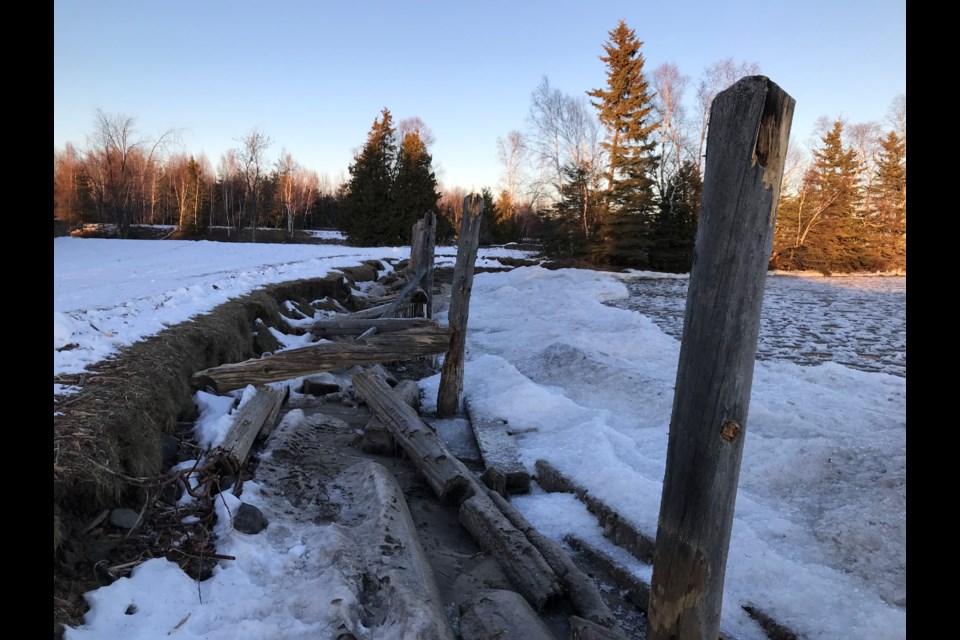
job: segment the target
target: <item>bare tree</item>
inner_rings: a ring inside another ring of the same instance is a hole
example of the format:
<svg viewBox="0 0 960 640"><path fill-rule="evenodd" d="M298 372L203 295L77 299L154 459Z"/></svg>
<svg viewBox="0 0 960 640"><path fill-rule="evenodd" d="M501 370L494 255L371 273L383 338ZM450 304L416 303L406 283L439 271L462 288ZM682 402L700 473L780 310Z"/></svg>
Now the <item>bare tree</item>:
<svg viewBox="0 0 960 640"><path fill-rule="evenodd" d="M264 165L266 161L266 151L272 144L272 140L258 129L254 129L240 139L241 145L236 151L242 176L244 181L244 193L239 220L239 229L242 229L244 213L249 218L252 228L252 238L255 243L256 230L260 223L261 212L260 207L261 194L264 178Z"/></svg>
<svg viewBox="0 0 960 640"><path fill-rule="evenodd" d="M407 134L417 134L425 147L429 149L436 141L434 134L418 116L413 116L400 121L397 127L397 131L398 139L403 140Z"/></svg>
<svg viewBox="0 0 960 640"><path fill-rule="evenodd" d="M872 187L875 177L876 156L880 148L880 140L882 133L882 127L877 121L851 124L844 127L844 134L847 139L848 147L855 151L864 188L863 192L865 200L860 211L863 217L867 216L871 210Z"/></svg>
<svg viewBox="0 0 960 640"><path fill-rule="evenodd" d="M742 77L760 74L760 66L754 62L742 62L738 64L731 58L727 58L714 63L705 68L697 87L696 98L699 115L699 141L694 162L701 174L704 147L708 130L713 100L719 92L731 86Z"/></svg>
<svg viewBox="0 0 960 640"><path fill-rule="evenodd" d="M905 94L900 94L894 98L888 111L887 120L899 138L905 142L906 140L906 98Z"/></svg>
<svg viewBox="0 0 960 640"><path fill-rule="evenodd" d="M658 166L659 192L664 195L668 178L679 171L683 163L684 137L683 131L685 116L683 101L684 94L689 83L689 77L681 74L677 65L670 63L663 63L653 70L652 79L654 89L653 104L659 120L659 141L661 161Z"/></svg>

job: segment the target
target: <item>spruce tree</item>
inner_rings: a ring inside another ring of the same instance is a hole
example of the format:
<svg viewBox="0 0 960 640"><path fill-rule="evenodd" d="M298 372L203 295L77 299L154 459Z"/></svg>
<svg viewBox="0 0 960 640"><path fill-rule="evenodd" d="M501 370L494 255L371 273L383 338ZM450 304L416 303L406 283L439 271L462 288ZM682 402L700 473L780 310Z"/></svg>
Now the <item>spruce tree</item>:
<svg viewBox="0 0 960 640"><path fill-rule="evenodd" d="M873 185L874 202L877 209L878 223L891 233L905 233L906 201L906 145L896 132L890 131L888 135L880 141L881 149L878 155L876 165L876 176Z"/></svg>
<svg viewBox="0 0 960 640"><path fill-rule="evenodd" d="M817 269L827 274L834 271L847 272L867 268L868 243L865 231L859 219L861 197L860 180L860 167L855 150L843 146L843 122L837 119L831 129L823 136L820 147L813 150L814 164L805 179L809 185L809 193L804 204L806 219L801 241L795 252L796 268Z"/></svg>
<svg viewBox="0 0 960 640"><path fill-rule="evenodd" d="M411 228L429 209L436 212L440 194L437 190L437 181L432 166L432 159L418 131L413 131L405 134L400 147L397 163L393 192L395 214L385 227L385 238L388 244L409 244Z"/></svg>
<svg viewBox="0 0 960 640"><path fill-rule="evenodd" d="M609 32L610 39L603 47L607 55L599 57L607 66L607 84L605 89L596 89L588 93L599 113L599 118L608 133L603 145L608 153L607 184L603 196L604 214L600 234L605 258L612 264L627 266L644 266L648 265L649 235L652 216L657 208L653 186L657 160L654 154L655 144L650 138L656 127L653 117L653 106L644 72L644 59L640 51L642 43L622 19L616 28Z"/></svg>
<svg viewBox="0 0 960 640"><path fill-rule="evenodd" d="M392 221L394 213L393 192L394 174L397 157L396 136L392 117L388 109L384 108L380 117L375 119L365 144L348 169L351 176L343 202L342 229L347 234L349 243L359 246L369 246L390 243L397 234ZM405 231L408 237L410 227Z"/></svg>

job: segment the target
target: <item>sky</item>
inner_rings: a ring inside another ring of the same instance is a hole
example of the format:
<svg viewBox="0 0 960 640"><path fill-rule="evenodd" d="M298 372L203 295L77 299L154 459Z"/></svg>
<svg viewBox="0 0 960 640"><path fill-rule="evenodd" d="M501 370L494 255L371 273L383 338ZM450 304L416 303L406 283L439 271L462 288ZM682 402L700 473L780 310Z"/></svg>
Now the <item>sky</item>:
<svg viewBox="0 0 960 640"><path fill-rule="evenodd" d="M739 640L761 640L766 636L738 605L752 604L802 636L809 639L896 640L906 637L905 570L906 379L903 375L853 369L828 358L813 366L795 362L790 353L773 353L756 362L723 598L722 631ZM527 267L504 273L477 273L472 291L464 391L478 417L523 426L517 440L522 462L532 471L536 460L546 460L645 534L655 536L680 343L640 308L631 308L630 280L642 276L650 287L660 286L653 274L616 274L583 270ZM260 535L241 534L229 524L239 500L217 501L216 552L237 559L218 563L211 578L197 585L173 563L157 558L135 568L131 575L87 595L92 607L83 624L66 638L157 638L169 635L244 640L267 637L314 638L343 617L342 609L362 599L361 572L347 560L355 550L351 532L332 524L317 526L255 476L239 498L263 510L272 524ZM336 266L349 266L374 255L407 257L409 248L358 249L342 246L233 244L205 242L55 238L54 243L54 371L80 366L72 358L79 352L98 359L118 348L265 283L325 273ZM762 324L780 332L788 320L810 322L810 330L793 331L796 353L841 351L840 342L876 336L877 327L860 319L866 306L875 320L903 329L905 278L809 278L768 276ZM530 494L511 501L542 533L562 542L570 533L588 541L636 576L649 581L652 570L604 539L597 522L571 494L546 494L535 485ZM213 445L228 429L230 404L199 392L198 438ZM421 380L425 416L435 409L439 375ZM805 310L828 301L830 315L807 317ZM438 264L453 264L453 248L438 248ZM289 424L310 419L295 409L283 419ZM480 265L504 249L480 249ZM301 345L305 336L279 336L289 346ZM280 425L268 441L262 458L268 459ZM390 638L390 629L378 629L368 637ZM72 342L78 347L60 353L56 349Z"/></svg>
<svg viewBox="0 0 960 640"><path fill-rule="evenodd" d="M397 120L418 115L435 134L434 165L442 184L473 189L496 186L501 173L495 141L512 130L524 130L532 92L544 75L564 93L577 94L605 86L602 46L621 18L637 31L648 75L660 63L673 62L695 82L706 66L729 57L738 62L752 62L797 100L792 139L807 142L820 115L856 122L883 121L893 98L906 92L906 12L904 0L813 0L805 3L745 1L671 3L489 0L483 3L407 1L322 2L292 0L278 2L224 1L128 2L121 0L54 0L54 149L84 145L92 130L96 110L135 117L138 131L150 139L169 129L180 129L181 151L206 155L215 167L224 151L239 146L239 139L256 128L271 138L270 158L276 159L283 148L304 166L336 179L343 176L380 110L387 107Z"/></svg>

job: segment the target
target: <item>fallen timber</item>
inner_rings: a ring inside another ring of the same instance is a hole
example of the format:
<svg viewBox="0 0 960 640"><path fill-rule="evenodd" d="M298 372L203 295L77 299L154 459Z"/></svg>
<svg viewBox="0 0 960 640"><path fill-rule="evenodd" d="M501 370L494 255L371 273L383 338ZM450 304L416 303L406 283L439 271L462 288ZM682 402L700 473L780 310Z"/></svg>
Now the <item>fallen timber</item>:
<svg viewBox="0 0 960 640"><path fill-rule="evenodd" d="M451 332L449 328L433 326L380 334L348 342L326 343L279 352L268 357L210 368L194 373L189 381L193 387L199 389L209 388L221 393L245 387L250 384L264 384L352 366L405 360L443 353L448 349Z"/></svg>
<svg viewBox="0 0 960 640"><path fill-rule="evenodd" d="M399 393L400 387L392 390L378 375L361 369L353 378L354 386L367 403L376 419L401 446L420 471L437 496L447 502L460 503L460 521L484 549L492 554L511 581L534 608L540 610L551 600L565 594L580 616L606 627L614 627L615 620L593 581L577 568L571 559L559 545L541 534L511 505L501 496L483 486L456 457L451 454L443 442Z"/></svg>

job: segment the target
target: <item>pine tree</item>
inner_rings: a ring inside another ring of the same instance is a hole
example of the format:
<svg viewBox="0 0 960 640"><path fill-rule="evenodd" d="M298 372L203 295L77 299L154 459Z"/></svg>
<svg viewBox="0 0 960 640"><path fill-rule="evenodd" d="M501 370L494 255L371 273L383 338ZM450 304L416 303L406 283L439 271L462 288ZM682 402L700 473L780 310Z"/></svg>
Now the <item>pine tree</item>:
<svg viewBox="0 0 960 640"><path fill-rule="evenodd" d="M393 192L395 214L384 227L384 236L388 244L409 244L412 227L428 210L437 211L440 194L437 190L437 181L432 166L432 159L418 131L413 131L405 134L401 144L397 162Z"/></svg>
<svg viewBox="0 0 960 640"><path fill-rule="evenodd" d="M607 89L596 89L588 93L599 112L599 119L608 132L603 145L608 153L607 186L603 193L604 215L600 234L605 258L613 264L629 266L645 266L648 262L649 234L652 216L657 206L653 189L657 160L654 154L655 143L649 138L657 126L652 117L653 106L643 69L645 60L640 52L642 43L622 19L616 28L609 32L610 40L603 46L607 55L599 57L607 66Z"/></svg>
<svg viewBox="0 0 960 640"><path fill-rule="evenodd" d="M370 246L382 243L390 243L396 232L391 222L394 213L393 192L394 174L397 157L396 136L391 115L388 109L384 108L380 117L375 119L365 144L348 169L351 176L343 203L342 230L346 232L350 243L359 246ZM404 235L409 236L409 225Z"/></svg>

